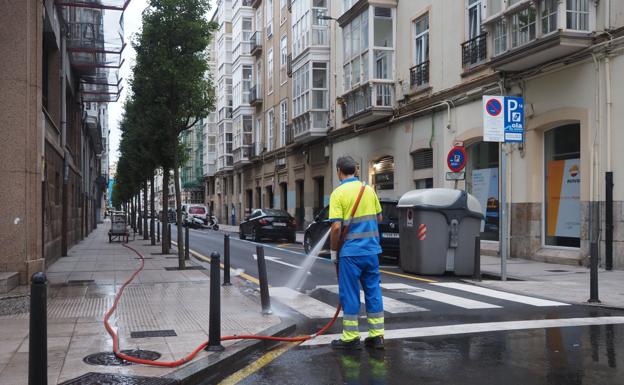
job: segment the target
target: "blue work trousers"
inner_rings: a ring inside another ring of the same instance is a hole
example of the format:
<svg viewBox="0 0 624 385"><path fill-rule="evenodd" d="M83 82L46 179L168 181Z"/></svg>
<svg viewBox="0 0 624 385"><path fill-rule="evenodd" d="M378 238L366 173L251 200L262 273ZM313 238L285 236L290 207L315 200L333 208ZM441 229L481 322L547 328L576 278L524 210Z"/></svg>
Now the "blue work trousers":
<svg viewBox="0 0 624 385"><path fill-rule="evenodd" d="M346 315L358 315L360 307L360 283L364 291L366 311L370 314L383 312L383 306L380 282L379 261L377 255L367 255L363 256L339 256L339 293L340 301L343 307L343 313Z"/></svg>

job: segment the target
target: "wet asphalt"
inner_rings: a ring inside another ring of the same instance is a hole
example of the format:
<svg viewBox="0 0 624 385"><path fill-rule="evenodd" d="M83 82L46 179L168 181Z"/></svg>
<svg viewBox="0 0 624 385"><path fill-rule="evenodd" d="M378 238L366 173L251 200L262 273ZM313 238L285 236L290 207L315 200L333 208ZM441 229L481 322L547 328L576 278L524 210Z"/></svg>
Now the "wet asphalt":
<svg viewBox="0 0 624 385"><path fill-rule="evenodd" d="M334 352L329 346L305 347L294 347L242 380L240 384L501 384L624 384L624 325L611 324L511 331L495 331L480 333L387 340L385 351ZM490 298L487 302L502 307L497 309L468 310L449 306L400 293L392 293L393 299L425 307L430 311L399 314L386 314L386 330L475 323L613 316L624 316L624 311L581 305L541 308ZM296 269L286 264L299 265L304 256L301 244L264 243L265 255L274 257L285 264L267 260L269 282L273 287L284 286ZM337 295L316 286L336 284L333 263L320 258L313 266L306 281L299 290L327 304L337 304ZM257 277L257 262L253 258L257 244L247 241L239 241L234 233L231 238L232 267L245 270L250 275ZM191 248L205 255L215 251L223 253L223 233L205 230L191 230ZM273 302L273 310L281 316L296 321L298 326L297 334L313 333L326 323L327 319L308 319L289 308ZM382 272L382 281L405 283L415 287L426 288L429 283ZM259 355L224 368L223 378L253 362ZM383 270L392 273L402 273L392 262L382 260ZM460 281L456 276L426 277L441 281ZM465 292L463 298L477 300L484 298ZM442 293L457 294L439 285L435 290ZM340 325L334 325L327 333L340 333Z"/></svg>

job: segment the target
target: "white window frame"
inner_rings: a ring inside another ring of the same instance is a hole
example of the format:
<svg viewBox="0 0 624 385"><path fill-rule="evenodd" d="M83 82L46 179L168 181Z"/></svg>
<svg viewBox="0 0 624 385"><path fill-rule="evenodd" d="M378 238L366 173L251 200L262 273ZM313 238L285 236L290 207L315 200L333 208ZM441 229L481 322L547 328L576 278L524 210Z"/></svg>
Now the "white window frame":
<svg viewBox="0 0 624 385"><path fill-rule="evenodd" d="M267 151L272 151L273 149L273 145L274 125L275 121L274 112L274 108L272 108L266 112L267 116L266 115L267 120L266 135L267 140L266 141L266 145Z"/></svg>
<svg viewBox="0 0 624 385"><path fill-rule="evenodd" d="M270 94L269 95L273 93L273 78L274 70L273 53L273 49L271 46L267 52L267 94Z"/></svg>
<svg viewBox="0 0 624 385"><path fill-rule="evenodd" d="M413 21L412 26L414 55L413 56L413 63L415 66L423 63L429 60L429 34L430 30L429 17L429 12L425 12ZM426 18L427 22L427 28L421 32L417 32L417 27L419 22ZM422 43L419 48L419 42L423 42Z"/></svg>
<svg viewBox="0 0 624 385"><path fill-rule="evenodd" d="M559 22L559 0L541 0L539 6L539 29L541 36L546 36L557 31ZM545 12L549 9L546 8L547 3L554 7L548 13ZM555 18L555 23L553 27L551 24L551 18L554 14ZM549 29L550 30L545 30L545 22Z"/></svg>
<svg viewBox="0 0 624 385"><path fill-rule="evenodd" d="M538 9L533 6L530 6L512 14L510 17L511 47L509 48L514 49L526 45L537 39L537 35L538 29L537 30ZM532 9L534 12L534 18L527 24L521 27L515 22L520 19L521 14L525 13L529 14ZM526 40L520 40L525 32L527 36ZM531 29L533 29L533 36L531 36Z"/></svg>
<svg viewBox="0 0 624 385"><path fill-rule="evenodd" d="M280 85L285 84L288 78L286 69L287 65L288 49L288 41L287 36L285 33L280 39Z"/></svg>
<svg viewBox="0 0 624 385"><path fill-rule="evenodd" d="M285 146L286 144L286 130L288 119L288 99L283 99L280 103L280 146Z"/></svg>
<svg viewBox="0 0 624 385"><path fill-rule="evenodd" d="M466 35L468 40L472 40L483 33L482 28L483 30L482 23L484 10L483 7L483 0L467 0L467 14L466 12L467 19L466 21L467 31ZM476 23L473 28L472 20L471 16L476 14Z"/></svg>
<svg viewBox="0 0 624 385"><path fill-rule="evenodd" d="M575 0L574 2L581 6L586 9L573 9L568 8L569 0L565 0L565 17L563 23L566 29L574 31L588 32L592 30L592 9L594 6L592 5L590 0ZM581 17L586 18L586 29L574 28L570 27L568 23L568 17L572 15L574 22L578 28L581 23Z"/></svg>
<svg viewBox="0 0 624 385"><path fill-rule="evenodd" d="M266 0L265 4L266 8L266 31L267 39L271 38L273 34L273 0Z"/></svg>

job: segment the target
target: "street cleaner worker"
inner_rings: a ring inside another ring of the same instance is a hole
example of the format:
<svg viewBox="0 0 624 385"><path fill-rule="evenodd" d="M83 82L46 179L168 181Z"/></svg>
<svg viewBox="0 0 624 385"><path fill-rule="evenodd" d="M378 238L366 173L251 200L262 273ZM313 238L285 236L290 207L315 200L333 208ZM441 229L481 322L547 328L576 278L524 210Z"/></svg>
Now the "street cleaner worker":
<svg viewBox="0 0 624 385"><path fill-rule="evenodd" d="M338 265L339 296L343 309L343 331L340 339L334 340L331 345L333 349L360 349L360 335L358 327L358 318L360 306L360 283L364 291L369 334L365 341L365 346L378 349L384 349L384 316L382 299L378 256L381 252L379 241L378 222L382 220L380 202L374 190L360 181L355 177L356 163L350 156L339 157L336 163L338 177L341 184L331 193L329 209L329 219L332 223L330 236L331 260Z"/></svg>

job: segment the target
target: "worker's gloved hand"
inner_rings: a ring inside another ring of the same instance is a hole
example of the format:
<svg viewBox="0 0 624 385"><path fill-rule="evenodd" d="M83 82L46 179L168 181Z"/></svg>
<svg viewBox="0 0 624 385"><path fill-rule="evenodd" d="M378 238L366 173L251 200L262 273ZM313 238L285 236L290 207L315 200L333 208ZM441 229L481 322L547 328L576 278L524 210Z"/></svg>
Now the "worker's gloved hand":
<svg viewBox="0 0 624 385"><path fill-rule="evenodd" d="M330 253L330 257L332 262L336 264L338 263L338 252L334 250L331 250Z"/></svg>

